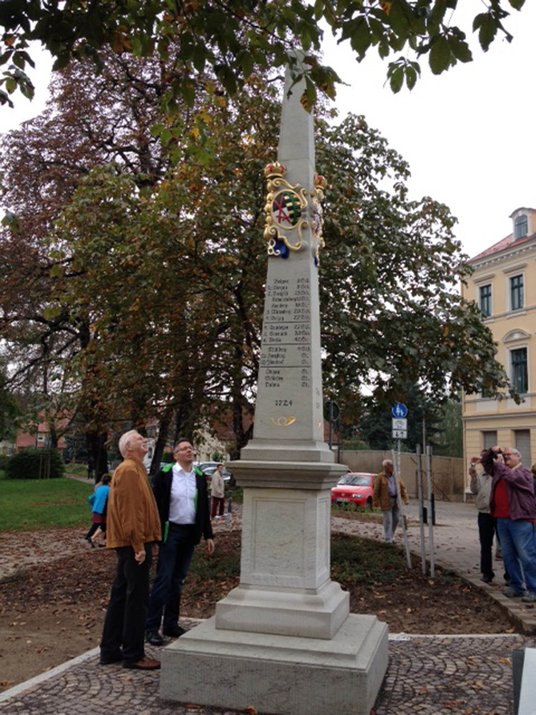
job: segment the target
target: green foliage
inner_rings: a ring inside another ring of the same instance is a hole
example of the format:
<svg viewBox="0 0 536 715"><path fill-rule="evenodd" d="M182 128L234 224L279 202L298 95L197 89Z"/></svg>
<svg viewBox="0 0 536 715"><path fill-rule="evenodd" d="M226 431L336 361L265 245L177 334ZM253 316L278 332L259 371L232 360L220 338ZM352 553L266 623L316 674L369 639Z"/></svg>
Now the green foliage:
<svg viewBox="0 0 536 715"><path fill-rule="evenodd" d="M490 381L496 394L509 386L504 370L495 358L497 349L491 333L483 324L475 304L465 302L459 292L459 285L470 269L452 232L455 220L446 207L427 197L417 200L409 200L406 182L410 176L407 164L361 116L349 115L337 126L320 126L316 164L323 175L330 177L330 186L326 194L324 231L327 246L322 255L320 291L323 335L322 343L326 353L323 365L324 383L328 397L336 400L347 423L354 424L362 410L360 384L367 385L376 403L386 406L403 400L408 385L418 385L427 399L440 403L464 390L476 393L484 381ZM478 346L473 351L468 347L474 340Z"/></svg>
<svg viewBox="0 0 536 715"><path fill-rule="evenodd" d="M62 457L59 451L49 448L25 448L8 459L5 469L7 479L27 480L46 479L46 480L60 478L64 476L65 468Z"/></svg>
<svg viewBox="0 0 536 715"><path fill-rule="evenodd" d="M51 112L7 138L2 157L8 203L20 211L24 234L15 236L4 226L0 248L6 279L4 338L23 375L34 381L43 372L41 392L53 381L56 391L50 399L57 413L68 407L100 434L124 424L139 425L153 415L177 433L191 434L205 412L214 420L214 404L231 410L237 453L249 437L258 367L267 251L262 239L265 194L262 168L275 158L280 109L276 88L257 77L234 100L221 95L216 82L208 80L193 109L178 105L174 117L163 117L158 107L162 69L154 61L134 62L111 57L97 82L85 65L70 68L57 84ZM325 249L321 252L320 281L324 358L323 375L327 394L338 402L347 425L355 425L362 410L362 384L367 386L378 404L387 405L404 398L407 384L419 384L427 399L441 402L463 389L475 393L485 383L491 392L506 388L507 382L490 332L475 306L464 302L457 289L469 270L452 230L455 220L446 207L427 197L413 201L408 198L409 166L362 117L350 115L333 127L320 114L317 121L317 169L330 180L325 203ZM42 154L50 155L50 171L42 169ZM57 164L71 166L71 174L56 171ZM110 161L112 156L127 157L121 164ZM195 153L186 136L196 137ZM118 107L112 119L107 107Z"/></svg>
<svg viewBox="0 0 536 715"><path fill-rule="evenodd" d="M371 517L381 514L381 510L365 506L360 506L354 503L349 502L344 504L332 504L332 510L334 513L341 512L352 514L359 514L362 519L366 520ZM375 517L372 521L376 521Z"/></svg>
<svg viewBox="0 0 536 715"><path fill-rule="evenodd" d="M84 464L80 464L70 463L65 466L65 471L70 475L74 475L88 478L87 477L88 467Z"/></svg>
<svg viewBox="0 0 536 715"><path fill-rule="evenodd" d="M34 90L25 70L34 64L28 49L30 40L41 42L55 57L55 69L64 68L72 59L91 58L98 71L102 66L102 52L107 47L119 55L149 56L156 52L164 63L172 59L175 68L167 77L164 105L171 107L178 96L192 107L202 82L201 73L209 69L228 94L237 94L255 73L262 74L293 61L295 46L303 48L307 54L304 67L296 67L296 76L306 75L307 103L312 103L318 89L333 98L338 77L330 67L321 65L318 58L325 26L342 41L349 41L359 61L375 47L384 59L403 50L417 57L427 56L433 73L443 72L458 63L471 61L472 55L465 33L454 24L455 0L393 0L388 2L344 0L311 3L307 0L268 0L264 2L241 0L225 3L214 0L173 3L166 0L130 0L126 2L100 2L87 4L84 0L72 0L66 3L55 0L11 0L0 5L0 23L4 31L0 51L0 63L7 67L0 82L0 103L12 103L9 95L18 90L32 98ZM474 18L473 28L484 51L500 35L511 38L503 23L509 14L508 7L520 10L525 0L494 0ZM403 58L390 65L389 76L392 89L398 92L404 79L411 88L420 71L418 62Z"/></svg>
<svg viewBox="0 0 536 715"><path fill-rule="evenodd" d="M398 577L408 573L403 551L390 545L369 539L338 534L331 541L331 577L345 588L350 589L356 584L362 584L371 589L387 584L395 583ZM197 548L194 554L188 577L188 588L190 593L194 590L200 599L205 598L207 583L214 578L221 580L237 578L240 574L240 550L233 554L208 556L203 548Z"/></svg>
<svg viewBox="0 0 536 715"><path fill-rule="evenodd" d="M230 488L227 492L227 497L231 497L233 503L243 504L243 488L235 485Z"/></svg>
<svg viewBox="0 0 536 715"><path fill-rule="evenodd" d="M199 548L194 551L194 555L191 564L190 573L201 579L201 589L203 579L222 579L232 577L238 577L240 574L240 553L230 553L213 557L209 557L204 550Z"/></svg>
<svg viewBox="0 0 536 715"><path fill-rule="evenodd" d="M452 399L442 405L439 419L442 433L441 443L438 448L434 449L434 453L440 456L456 457L459 458L463 457L463 434L462 411L461 401Z"/></svg>
<svg viewBox="0 0 536 715"><path fill-rule="evenodd" d="M89 524L90 514L87 499L93 489L93 484L84 484L68 478L49 480L4 480L0 482L2 509L0 515L0 530L30 530L57 527L81 527Z"/></svg>
<svg viewBox="0 0 536 715"><path fill-rule="evenodd" d="M406 569L403 552L398 549L393 549L391 545L376 542L368 539L338 535L337 539L332 540L331 553L331 577L345 588L350 588L357 583L361 584L371 589L387 584L395 583L399 575L403 574Z"/></svg>
<svg viewBox="0 0 536 715"><path fill-rule="evenodd" d="M434 454L446 456L461 457L463 453L461 413L461 404L456 398L437 404L431 403L419 387L413 386L400 396L400 400L408 407L407 423L408 427L408 436L402 443L404 451L415 452L417 444L423 448L423 438L426 445L432 446ZM392 437L392 424L391 405L382 403L375 400L370 400L363 403L363 413L359 422L359 433L370 449L381 450L391 449L395 443ZM423 419L424 423L425 435L423 435Z"/></svg>

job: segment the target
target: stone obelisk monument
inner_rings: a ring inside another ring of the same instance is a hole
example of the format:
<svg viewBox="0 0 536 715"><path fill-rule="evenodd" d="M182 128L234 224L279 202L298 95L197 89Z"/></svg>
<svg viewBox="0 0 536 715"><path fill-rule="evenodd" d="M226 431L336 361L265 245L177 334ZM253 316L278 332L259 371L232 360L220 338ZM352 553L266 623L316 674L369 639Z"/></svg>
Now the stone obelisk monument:
<svg viewBox="0 0 536 715"><path fill-rule="evenodd" d="M292 83L291 72L287 71L277 160L266 167L267 192L265 233L268 266L254 437L231 468L244 491L240 585L217 604L215 616L185 634L162 652L161 695L167 699L240 709L253 705L260 712L295 715L360 714L369 715L387 667L387 627L372 615L349 615L349 596L330 577L330 489L346 468L334 463L333 455L324 441L318 277L322 245L322 202L326 181L316 175L313 118L300 104L305 82Z"/></svg>

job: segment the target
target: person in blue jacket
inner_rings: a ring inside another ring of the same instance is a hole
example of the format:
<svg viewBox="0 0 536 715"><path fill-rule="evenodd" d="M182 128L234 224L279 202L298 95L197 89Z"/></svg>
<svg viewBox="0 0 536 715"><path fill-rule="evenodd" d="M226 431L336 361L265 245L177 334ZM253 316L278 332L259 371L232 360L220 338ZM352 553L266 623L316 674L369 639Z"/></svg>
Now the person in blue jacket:
<svg viewBox="0 0 536 715"><path fill-rule="evenodd" d="M85 537L85 538L94 549L101 535L105 540L106 528L106 506L110 489L109 485L111 480L110 474L104 474L101 479L100 485L96 489L94 493L87 498L89 502L92 510L92 524Z"/></svg>

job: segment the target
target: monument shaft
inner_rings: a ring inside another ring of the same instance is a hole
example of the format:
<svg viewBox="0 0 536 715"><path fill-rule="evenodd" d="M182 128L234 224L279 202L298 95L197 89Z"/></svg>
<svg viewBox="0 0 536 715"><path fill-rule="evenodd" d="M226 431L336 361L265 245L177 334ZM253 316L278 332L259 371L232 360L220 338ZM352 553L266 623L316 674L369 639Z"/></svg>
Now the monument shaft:
<svg viewBox="0 0 536 715"><path fill-rule="evenodd" d="M259 375L253 439L242 452L242 459L332 462L333 457L324 442L318 271L321 242L321 202L325 182L315 174L315 160L313 115L305 111L300 101L301 87L292 87L292 77L287 73L277 162L267 166L265 172L268 182L268 195L265 209L267 220L265 236L268 242L268 265Z"/></svg>
<svg viewBox="0 0 536 715"><path fill-rule="evenodd" d="M330 578L330 488L347 468L334 462L333 454L323 439L323 423L318 268L322 240L321 201L326 182L315 175L313 118L301 105L304 81L294 86L287 70L278 159L266 167L267 189L265 238L267 242L268 264L260 365L253 440L242 450L241 459L230 464L240 486L244 487L240 584L216 605L216 615L182 636L163 651L160 692L164 698L241 709L253 704L259 711L289 715L324 715L335 711L341 715L369 715L387 667L387 627L372 615L349 615L349 594Z"/></svg>

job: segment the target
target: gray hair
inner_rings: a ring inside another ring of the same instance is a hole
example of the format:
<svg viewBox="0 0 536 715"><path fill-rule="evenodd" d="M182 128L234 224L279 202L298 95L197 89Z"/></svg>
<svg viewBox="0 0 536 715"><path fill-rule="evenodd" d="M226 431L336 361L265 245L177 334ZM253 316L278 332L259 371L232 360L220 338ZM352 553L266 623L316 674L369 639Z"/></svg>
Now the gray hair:
<svg viewBox="0 0 536 715"><path fill-rule="evenodd" d="M173 449L173 454L175 454L178 450L179 452L179 445L182 443L187 442L192 445L191 440L186 437L179 437L175 444L175 445Z"/></svg>
<svg viewBox="0 0 536 715"><path fill-rule="evenodd" d="M138 434L138 430L133 429L124 433L120 438L118 444L118 448L123 458L125 458L128 450L128 445L132 437L136 434Z"/></svg>
<svg viewBox="0 0 536 715"><path fill-rule="evenodd" d="M519 450L515 448L510 448L510 452L514 454L516 456L521 460L521 454Z"/></svg>
<svg viewBox="0 0 536 715"><path fill-rule="evenodd" d="M382 462L382 466L384 469L386 465L389 464L393 465L393 463L391 459L384 459Z"/></svg>

